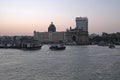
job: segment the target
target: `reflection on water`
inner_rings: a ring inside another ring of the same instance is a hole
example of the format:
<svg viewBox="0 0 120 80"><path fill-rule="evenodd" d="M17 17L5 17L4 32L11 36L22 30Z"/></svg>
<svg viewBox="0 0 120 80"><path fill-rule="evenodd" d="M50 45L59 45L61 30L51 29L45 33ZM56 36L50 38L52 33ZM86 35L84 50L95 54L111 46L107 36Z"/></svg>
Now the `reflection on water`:
<svg viewBox="0 0 120 80"><path fill-rule="evenodd" d="M58 51L53 51L49 50L49 46L48 45L44 45L41 50L33 51L26 51L14 49L0 49L0 80L120 80L120 46L116 46L116 48L114 49L109 49L108 47L94 46L67 46L66 50Z"/></svg>

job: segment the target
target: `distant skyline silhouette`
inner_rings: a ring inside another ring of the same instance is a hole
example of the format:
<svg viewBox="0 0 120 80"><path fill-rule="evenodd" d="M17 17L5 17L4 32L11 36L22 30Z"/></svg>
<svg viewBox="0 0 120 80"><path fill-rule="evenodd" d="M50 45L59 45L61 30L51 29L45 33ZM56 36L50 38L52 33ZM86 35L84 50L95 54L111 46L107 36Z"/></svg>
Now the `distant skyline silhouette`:
<svg viewBox="0 0 120 80"><path fill-rule="evenodd" d="M75 28L76 27L75 20L76 17L88 17L88 23L89 33L95 33L99 34L103 32L111 33L120 31L120 0L0 0L0 35L33 35L33 32L34 30L43 32L47 30L51 22L53 21L56 27L56 30L59 31L64 31L71 26L73 28Z"/></svg>

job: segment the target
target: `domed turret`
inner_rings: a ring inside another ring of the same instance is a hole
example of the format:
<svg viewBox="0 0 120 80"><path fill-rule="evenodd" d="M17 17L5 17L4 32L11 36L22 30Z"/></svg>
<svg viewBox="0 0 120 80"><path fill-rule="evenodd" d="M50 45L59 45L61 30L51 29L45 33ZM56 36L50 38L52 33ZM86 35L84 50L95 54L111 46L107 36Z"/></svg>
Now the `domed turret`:
<svg viewBox="0 0 120 80"><path fill-rule="evenodd" d="M56 28L54 24L53 23L52 21L50 25L48 28L48 32L56 32Z"/></svg>

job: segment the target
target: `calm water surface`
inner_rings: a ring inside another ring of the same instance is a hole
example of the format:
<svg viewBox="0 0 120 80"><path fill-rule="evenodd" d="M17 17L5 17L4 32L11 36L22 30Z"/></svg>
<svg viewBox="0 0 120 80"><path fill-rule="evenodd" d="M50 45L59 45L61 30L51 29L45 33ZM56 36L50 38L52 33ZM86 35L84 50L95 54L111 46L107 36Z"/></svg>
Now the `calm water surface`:
<svg viewBox="0 0 120 80"><path fill-rule="evenodd" d="M118 46L114 49L109 49L108 47L94 46L67 46L66 50L58 51L53 51L49 50L49 45L44 45L41 50L33 51L28 51L13 49L0 49L0 80L120 80L120 46Z"/></svg>

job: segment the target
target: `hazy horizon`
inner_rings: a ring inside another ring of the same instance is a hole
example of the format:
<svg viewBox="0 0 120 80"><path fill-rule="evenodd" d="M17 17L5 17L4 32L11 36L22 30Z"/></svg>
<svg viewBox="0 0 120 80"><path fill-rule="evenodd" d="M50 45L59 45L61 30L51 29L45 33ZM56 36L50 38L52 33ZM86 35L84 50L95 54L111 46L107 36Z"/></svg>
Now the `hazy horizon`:
<svg viewBox="0 0 120 80"><path fill-rule="evenodd" d="M76 27L75 18L78 17L88 17L88 27L90 35L92 33L94 33L99 34L103 32L111 33L118 32L120 31L120 0L78 0L51 0L53 1L47 0L0 0L0 35L33 35L33 32L34 30L42 32L47 31L48 31L48 27L52 21L56 27L57 31L66 31L66 29L70 27L74 28Z"/></svg>

